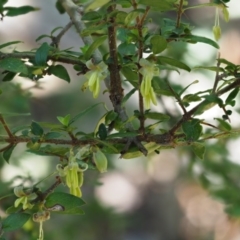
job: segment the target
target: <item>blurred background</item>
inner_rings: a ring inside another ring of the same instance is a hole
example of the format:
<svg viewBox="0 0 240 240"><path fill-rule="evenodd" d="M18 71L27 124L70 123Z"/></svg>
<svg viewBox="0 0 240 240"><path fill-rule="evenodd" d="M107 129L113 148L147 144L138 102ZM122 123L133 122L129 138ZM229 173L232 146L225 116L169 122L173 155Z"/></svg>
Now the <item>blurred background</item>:
<svg viewBox="0 0 240 240"><path fill-rule="evenodd" d="M51 220L44 224L45 240L55 239L62 240L68 239L77 240L206 240L240 240L240 225L238 219L227 215L224 210L224 201L229 195L234 194L240 199L239 190L240 155L239 138L212 140L208 142L204 161L197 159L188 147L163 151L158 155L129 160L125 160L118 157L109 155L109 171L101 175L94 171L86 171L83 189L83 198L87 203L83 208L86 215L80 216L51 215ZM30 117L10 117L6 119L11 127L30 124L31 120L49 122L57 122L56 116L74 115L100 100L93 100L90 91L82 92L81 87L84 81L83 77L77 75L71 66L66 65L71 77L71 84L52 76L48 76L40 80L37 88L34 81L18 77L12 82L0 82L0 87L3 93L0 97L0 112L32 113ZM56 9L54 0L26 0L18 1L10 0L7 5L12 6L30 5L42 8L38 11L13 18L7 17L0 23L0 44L10 41L19 40L24 42L17 45L17 50L27 50L39 47L42 42L37 43L34 39L43 34L48 34L55 28L59 26L65 26L69 21L67 14L60 15ZM26 152L25 146L18 144L8 165L0 158L0 196L11 193L12 187L18 185L23 179L36 182L53 171L58 162L57 158L37 156ZM240 9L238 0L231 0L229 4L230 22L225 24L221 14L221 26L223 35L219 43L221 57L236 64L240 64ZM204 44L170 43L166 53L172 56L177 56L192 67L198 65L206 65L213 66L218 53L216 49ZM186 11L183 16L183 21L191 22L194 27L193 34L213 38L212 31L215 15L215 8L205 8ZM193 71L189 74L184 71L180 74L163 72L161 77L168 78L170 82L179 86L185 86L197 79L199 83L192 86L189 91L210 88L213 84L215 72ZM93 131L99 119L104 113L104 109L99 107L77 122L79 129L88 132ZM9 234L8 239L20 240L36 239L38 234L38 226L29 221L22 230ZM60 48L65 49L71 47L78 52L83 44L73 27L61 40ZM162 106L155 109L170 114L173 118L178 119L181 113L174 100L166 97L161 97ZM154 29L158 27L160 17L169 17L175 19L175 12L168 15L153 12L151 16L153 20L150 27ZM200 117L210 122L217 116L221 118L222 113L217 107ZM236 185L224 195L211 194L211 186L223 187ZM14 198L0 199L0 215L5 216L4 209L12 205ZM235 128L240 128L238 106L231 117L232 124ZM100 98L111 109L108 94L103 94ZM191 5L208 1L190 0ZM136 109L137 100L132 103L131 109ZM1 136L5 134L0 125ZM10 52L13 48L3 49ZM47 188L47 183L41 187ZM13 184L9 181L15 179Z"/></svg>

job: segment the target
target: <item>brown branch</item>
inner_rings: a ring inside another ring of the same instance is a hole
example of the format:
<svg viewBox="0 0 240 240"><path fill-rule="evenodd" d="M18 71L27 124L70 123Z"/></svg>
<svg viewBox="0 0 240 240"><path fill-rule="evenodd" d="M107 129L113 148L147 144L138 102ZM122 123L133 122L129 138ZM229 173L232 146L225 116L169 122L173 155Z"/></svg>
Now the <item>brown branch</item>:
<svg viewBox="0 0 240 240"><path fill-rule="evenodd" d="M1 113L0 115L0 121L2 124L5 130L10 138L13 138L14 136L10 130Z"/></svg>
<svg viewBox="0 0 240 240"><path fill-rule="evenodd" d="M138 61L143 58L143 48L144 50L143 34L142 29L144 21L145 20L150 9L150 7L147 7L144 14L142 18L137 17L137 28L139 37L138 46ZM140 87L142 83L142 78L143 78L142 74L138 71L138 86L139 108L140 115L139 116L140 125L139 130L141 133L145 134L145 123L144 110L144 106L143 97L140 90ZM135 7L137 8L137 5L135 1L133 1ZM138 64L138 68L140 69L140 67Z"/></svg>
<svg viewBox="0 0 240 240"><path fill-rule="evenodd" d="M183 4L184 0L180 0L179 2L177 16L176 27L179 28L182 14L183 12Z"/></svg>
<svg viewBox="0 0 240 240"><path fill-rule="evenodd" d="M55 62L60 62L68 64L77 65L81 65L81 66L86 68L84 63L81 62L77 57L69 56L59 56L58 53L51 53L53 54L49 54L47 60L51 60ZM34 60L35 58L35 52L18 52L8 53L4 53L0 51L0 60L3 59L8 58L12 58L27 59Z"/></svg>

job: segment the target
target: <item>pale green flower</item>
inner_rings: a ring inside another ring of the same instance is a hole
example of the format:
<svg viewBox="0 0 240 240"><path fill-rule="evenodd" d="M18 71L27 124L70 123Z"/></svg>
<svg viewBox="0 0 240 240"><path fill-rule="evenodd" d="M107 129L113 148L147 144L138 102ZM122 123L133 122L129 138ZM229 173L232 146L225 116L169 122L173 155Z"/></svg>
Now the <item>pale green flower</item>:
<svg viewBox="0 0 240 240"><path fill-rule="evenodd" d="M90 60L86 62L86 66L91 70L85 74L85 76L88 80L88 86L90 91L93 92L93 97L96 98L98 97L100 90L100 82L107 77L107 65L103 62L98 63L100 64L94 65L91 60Z"/></svg>
<svg viewBox="0 0 240 240"><path fill-rule="evenodd" d="M144 101L146 109L149 109L150 107L151 101L154 105L158 105L157 104L156 96L152 87L152 78L155 76L159 75L159 70L154 63L147 61L149 60L144 59L140 59L139 64L143 67L139 70L143 77L142 82L140 88L141 93L144 99Z"/></svg>
<svg viewBox="0 0 240 240"><path fill-rule="evenodd" d="M219 9L222 9L223 16L225 21L228 22L229 20L229 13L226 5L224 4L217 4L216 8L215 19L215 23L212 30L213 32L214 37L217 42L221 37L221 30L219 18Z"/></svg>
<svg viewBox="0 0 240 240"><path fill-rule="evenodd" d="M34 205L29 202L33 200L38 196L34 193L33 193L31 189L24 189L23 186L19 186L14 188L14 194L18 197L15 201L14 203L14 207L17 208L21 203L23 206L23 210L30 209L33 207L33 206Z"/></svg>
<svg viewBox="0 0 240 240"><path fill-rule="evenodd" d="M81 189L80 189L83 183L83 170L84 172L87 168L87 165L85 169L83 169L79 168L79 166L76 160L76 155L75 157L72 150L70 150L69 161L68 159L68 164L64 167L60 164L57 165L56 168L58 172L60 177L61 177L68 187L70 191L70 194L74 195L78 197L81 197L82 195Z"/></svg>

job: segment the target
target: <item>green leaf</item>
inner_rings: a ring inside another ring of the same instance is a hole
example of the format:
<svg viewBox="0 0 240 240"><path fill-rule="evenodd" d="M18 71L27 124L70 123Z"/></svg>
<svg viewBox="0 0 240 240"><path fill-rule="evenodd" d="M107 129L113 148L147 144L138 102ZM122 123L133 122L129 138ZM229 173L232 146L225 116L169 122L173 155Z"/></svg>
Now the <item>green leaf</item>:
<svg viewBox="0 0 240 240"><path fill-rule="evenodd" d="M193 119L188 121L187 121L182 124L182 127L183 131L186 135L186 139L189 141L194 141L198 140L201 135L202 131L202 127L200 123L199 119Z"/></svg>
<svg viewBox="0 0 240 240"><path fill-rule="evenodd" d="M170 116L162 113L156 112L147 112L149 113L145 113L144 116L147 118L157 120L164 121L168 121L170 118Z"/></svg>
<svg viewBox="0 0 240 240"><path fill-rule="evenodd" d="M33 121L32 120L31 126L31 130L32 134L39 136L42 136L44 132L42 128L37 122Z"/></svg>
<svg viewBox="0 0 240 240"><path fill-rule="evenodd" d="M70 114L66 115L65 117L57 116L58 121L64 125L66 127L70 125L70 116L71 118Z"/></svg>
<svg viewBox="0 0 240 240"><path fill-rule="evenodd" d="M158 54L165 50L167 47L167 42L165 38L160 35L155 35L151 38L150 42L152 46L152 50L154 54Z"/></svg>
<svg viewBox="0 0 240 240"><path fill-rule="evenodd" d="M79 119L90 111L94 108L100 104L103 104L101 103L97 103L93 105L86 109L82 111L78 114L73 117L69 122L69 126L70 125Z"/></svg>
<svg viewBox="0 0 240 240"><path fill-rule="evenodd" d="M107 35L106 35L99 37L90 45L88 49L84 55L86 60L88 60L92 57L91 56L96 49L107 39Z"/></svg>
<svg viewBox="0 0 240 240"><path fill-rule="evenodd" d="M7 74L3 77L2 81L5 82L13 80L14 78L17 74L18 73L11 72L7 72Z"/></svg>
<svg viewBox="0 0 240 240"><path fill-rule="evenodd" d="M184 103L196 102L201 101L201 97L200 97L196 94L188 94L184 96L182 100L183 104Z"/></svg>
<svg viewBox="0 0 240 240"><path fill-rule="evenodd" d="M82 20L85 21L98 21L102 19L103 17L101 14L95 11L91 11L84 13L84 15L82 16Z"/></svg>
<svg viewBox="0 0 240 240"><path fill-rule="evenodd" d="M123 107L128 100L135 92L135 91L138 89L134 88L126 94L123 98L121 103L121 107L122 105Z"/></svg>
<svg viewBox="0 0 240 240"><path fill-rule="evenodd" d="M49 47L48 43L44 42L37 50L35 56L35 61L38 66L45 66L48 56L49 51L50 49L50 45Z"/></svg>
<svg viewBox="0 0 240 240"><path fill-rule="evenodd" d="M107 137L107 130L105 124L101 123L99 126L98 130L98 134L101 140L105 140Z"/></svg>
<svg viewBox="0 0 240 240"><path fill-rule="evenodd" d="M135 137L139 134L136 132L121 132L117 133L114 133L108 136L108 139L114 138L118 138L131 137Z"/></svg>
<svg viewBox="0 0 240 240"><path fill-rule="evenodd" d="M219 128L224 131L230 131L232 128L230 124L224 120L219 118L213 118L219 122Z"/></svg>
<svg viewBox="0 0 240 240"><path fill-rule="evenodd" d="M53 36L53 35L57 30L62 29L64 28L62 27L58 27L54 28L51 32L51 36Z"/></svg>
<svg viewBox="0 0 240 240"><path fill-rule="evenodd" d="M10 145L3 153L3 157L6 162L9 163L9 160L13 151L16 146L16 144L12 145Z"/></svg>
<svg viewBox="0 0 240 240"><path fill-rule="evenodd" d="M33 153L37 155L44 156L51 156L49 155L56 156L63 156L67 153L69 152L69 148L65 147L54 147L50 145L49 145L42 147L37 150L38 151L34 150L27 150L27 152Z"/></svg>
<svg viewBox="0 0 240 240"><path fill-rule="evenodd" d="M58 132L49 132L45 134L44 138L47 139L54 139L58 138L62 136L62 134Z"/></svg>
<svg viewBox="0 0 240 240"><path fill-rule="evenodd" d="M65 12L65 10L60 1L61 0L57 0L56 4L55 5L56 8L60 14L64 14Z"/></svg>
<svg viewBox="0 0 240 240"><path fill-rule="evenodd" d="M121 55L125 56L123 55L135 55L136 53L136 48L134 44L130 43L123 42L125 43L121 43L118 47L118 51Z"/></svg>
<svg viewBox="0 0 240 240"><path fill-rule="evenodd" d="M155 92L160 95L173 96L174 96L173 92L172 92L167 83L165 80L158 77L153 77L152 82L152 86L154 90L154 92Z"/></svg>
<svg viewBox="0 0 240 240"><path fill-rule="evenodd" d="M182 38L183 39L187 41L196 42L196 43L199 42L207 44L212 46L218 49L219 49L219 45L214 41L208 38L200 36L192 35L187 35Z"/></svg>
<svg viewBox="0 0 240 240"><path fill-rule="evenodd" d="M226 104L230 104L231 106L231 103L236 97L239 91L239 87L236 88L230 92L230 93L225 101Z"/></svg>
<svg viewBox="0 0 240 240"><path fill-rule="evenodd" d="M166 11L171 10L175 8L173 4L173 3L177 1L173 0L160 0L162 1L154 0L139 0L139 4L143 4L144 5L149 6L153 9L151 10L158 11Z"/></svg>
<svg viewBox="0 0 240 240"><path fill-rule="evenodd" d="M214 66L207 67L205 66L197 66L193 68L196 69L203 69L212 71L217 72L224 72L224 69L220 67Z"/></svg>
<svg viewBox="0 0 240 240"><path fill-rule="evenodd" d="M157 56L157 63L161 65L161 64L165 64L165 63L178 68L183 69L190 72L191 71L190 67L185 64L181 62L176 59L171 58L163 56L159 56L158 58Z"/></svg>
<svg viewBox="0 0 240 240"><path fill-rule="evenodd" d="M105 124L109 125L107 124L109 124L116 119L118 115L115 111L112 110L108 112L107 113L105 116Z"/></svg>
<svg viewBox="0 0 240 240"><path fill-rule="evenodd" d="M204 159L205 149L205 144L203 143L198 142L194 142L191 146L192 146L192 149L195 155L201 159L203 160Z"/></svg>
<svg viewBox="0 0 240 240"><path fill-rule="evenodd" d="M37 42L42 39L45 38L51 38L51 36L44 34L42 35L41 35L38 37L37 37L35 41Z"/></svg>
<svg viewBox="0 0 240 240"><path fill-rule="evenodd" d="M7 14L6 12L5 16L12 16L10 17L15 16L22 15L28 13L32 11L36 11L40 9L39 8L35 8L31 6L23 6L19 7L5 7L4 10L7 10Z"/></svg>
<svg viewBox="0 0 240 240"><path fill-rule="evenodd" d="M135 70L130 67L126 66L121 68L121 72L127 80L128 81L136 88L138 87L138 75L136 71L133 71Z"/></svg>
<svg viewBox="0 0 240 240"><path fill-rule="evenodd" d="M3 220L2 224L2 228L4 232L7 232L16 230L20 228L30 219L31 215L26 213L15 213L8 216L8 217Z"/></svg>
<svg viewBox="0 0 240 240"><path fill-rule="evenodd" d="M81 206L85 204L85 203L82 199L70 194L61 192L55 192L51 194L46 198L45 205L46 208L51 210L54 206L59 205L62 207L62 211L55 211L55 213L64 214L69 214L80 215L84 214L83 210L80 209Z"/></svg>
<svg viewBox="0 0 240 240"><path fill-rule="evenodd" d="M13 58L6 58L2 60L0 60L0 69L1 69L16 73L22 73L27 75L28 74L28 70L27 67L21 60Z"/></svg>
<svg viewBox="0 0 240 240"><path fill-rule="evenodd" d="M23 43L22 41L11 41L13 42L8 42L0 45L0 49L1 49L14 44Z"/></svg>
<svg viewBox="0 0 240 240"><path fill-rule="evenodd" d="M55 75L55 76L60 78L68 82L69 84L70 82L70 77L65 67L61 65L53 65L49 67L48 70L49 73Z"/></svg>

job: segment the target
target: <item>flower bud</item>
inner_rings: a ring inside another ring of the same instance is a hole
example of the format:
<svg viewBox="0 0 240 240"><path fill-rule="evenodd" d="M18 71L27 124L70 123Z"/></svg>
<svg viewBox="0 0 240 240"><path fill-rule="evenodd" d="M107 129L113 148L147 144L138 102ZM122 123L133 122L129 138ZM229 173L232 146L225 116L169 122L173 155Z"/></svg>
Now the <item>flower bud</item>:
<svg viewBox="0 0 240 240"><path fill-rule="evenodd" d="M93 159L95 163L97 168L99 171L100 172L102 173L107 171L107 163L108 165L107 159L104 153L99 149L97 151L93 153Z"/></svg>

